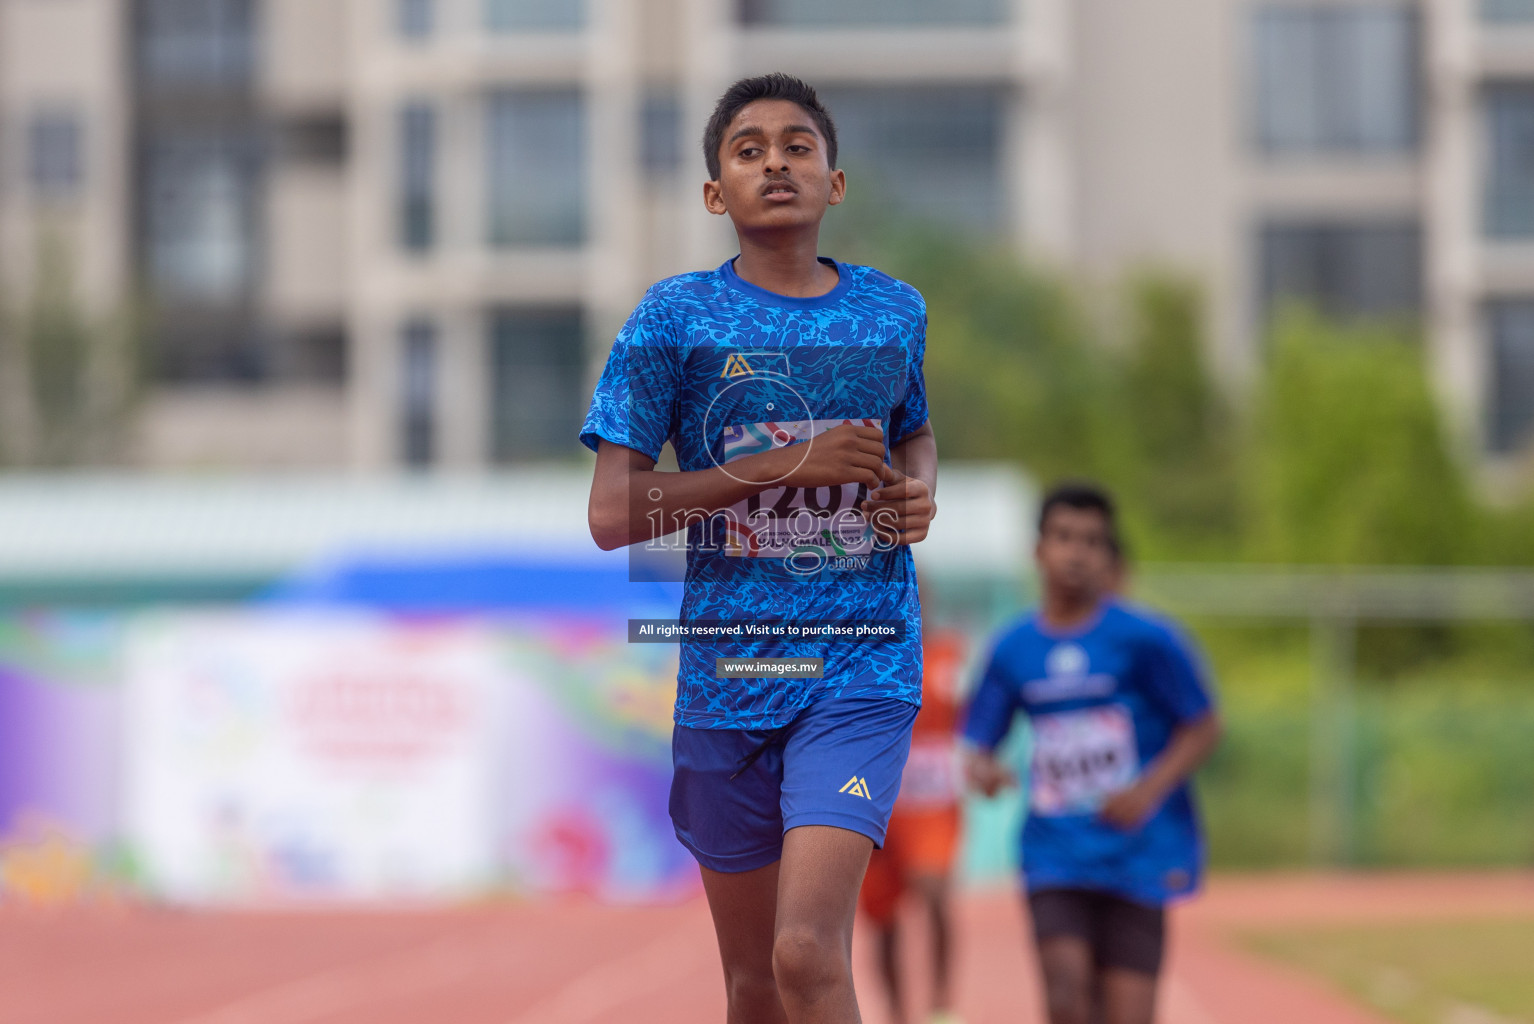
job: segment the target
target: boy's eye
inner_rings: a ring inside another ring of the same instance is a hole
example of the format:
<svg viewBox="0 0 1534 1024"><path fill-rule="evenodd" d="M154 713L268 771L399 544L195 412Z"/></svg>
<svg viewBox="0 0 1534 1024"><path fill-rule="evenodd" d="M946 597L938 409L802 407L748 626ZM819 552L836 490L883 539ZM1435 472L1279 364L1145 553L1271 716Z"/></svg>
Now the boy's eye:
<svg viewBox="0 0 1534 1024"><path fill-rule="evenodd" d="M759 152L759 148L754 146L747 146L738 151L738 155L743 158L750 158Z"/></svg>

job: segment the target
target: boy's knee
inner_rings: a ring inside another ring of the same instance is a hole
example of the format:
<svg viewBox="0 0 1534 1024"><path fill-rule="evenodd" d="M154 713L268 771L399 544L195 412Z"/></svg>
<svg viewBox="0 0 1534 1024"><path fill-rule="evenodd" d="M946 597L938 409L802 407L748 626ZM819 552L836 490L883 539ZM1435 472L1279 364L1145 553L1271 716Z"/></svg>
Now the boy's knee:
<svg viewBox="0 0 1534 1024"><path fill-rule="evenodd" d="M1047 971L1045 979L1045 998L1050 1024L1089 1024L1091 1005L1088 979L1076 971Z"/></svg>
<svg viewBox="0 0 1534 1024"><path fill-rule="evenodd" d="M769 972L735 969L726 972L726 990L730 1009L729 1020L734 1021L751 1022L755 1024L781 1024L785 1019L778 992L776 978Z"/></svg>
<svg viewBox="0 0 1534 1024"><path fill-rule="evenodd" d="M781 928L775 937L773 951L773 970L780 990L791 991L801 998L813 996L816 992L840 983L850 972L843 945L830 936L813 928Z"/></svg>

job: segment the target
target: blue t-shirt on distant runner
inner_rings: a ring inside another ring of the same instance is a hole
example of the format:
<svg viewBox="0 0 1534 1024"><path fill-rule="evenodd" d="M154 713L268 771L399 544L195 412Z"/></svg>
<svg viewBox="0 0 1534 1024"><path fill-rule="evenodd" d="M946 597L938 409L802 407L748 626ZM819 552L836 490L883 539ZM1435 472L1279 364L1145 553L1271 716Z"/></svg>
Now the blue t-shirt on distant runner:
<svg viewBox="0 0 1534 1024"><path fill-rule="evenodd" d="M801 298L778 295L740 279L730 260L715 270L680 275L653 285L620 331L602 374L579 439L595 451L601 438L656 458L669 440L682 471L702 470L775 447L793 445L844 422L882 426L887 452L924 425L928 416L923 376L927 310L917 290L872 268L821 260L838 271L839 283L823 297ZM920 704L920 614L910 547L879 544L859 510L867 488L850 485L817 488L769 487L725 513L689 522L682 622L743 624L764 621L785 623L898 624L902 638L892 643L887 635L813 642L739 637L682 643L676 715L677 724L697 728L770 729L784 725L810 702L830 697L893 697ZM822 679L716 679L716 657L824 657Z"/></svg>
<svg viewBox="0 0 1534 1024"><path fill-rule="evenodd" d="M1143 768L1165 749L1175 728L1210 711L1213 700L1201 660L1173 627L1139 610L1108 601L1092 624L1071 633L1048 633L1037 616L1028 617L1001 635L968 712L963 735L977 746L991 751L1005 737L1018 710L1030 717L1032 740L1027 819L1022 836L1023 875L1028 889L1081 888L1110 892L1146 905L1159 905L1198 888L1206 853L1190 787L1181 784L1142 827L1128 832L1101 821L1097 814L1107 796L1131 784Z"/></svg>

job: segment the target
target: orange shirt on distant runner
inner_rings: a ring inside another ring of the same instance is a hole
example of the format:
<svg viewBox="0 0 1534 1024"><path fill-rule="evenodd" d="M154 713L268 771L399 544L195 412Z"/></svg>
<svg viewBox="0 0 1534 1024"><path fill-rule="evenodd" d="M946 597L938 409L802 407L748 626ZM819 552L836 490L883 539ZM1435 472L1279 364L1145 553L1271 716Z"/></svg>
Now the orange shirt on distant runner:
<svg viewBox="0 0 1534 1024"><path fill-rule="evenodd" d="M959 713L958 686L963 660L961 635L948 631L929 631L924 638L922 706L914 722L911 751L905 769L895 811L932 810L957 805L961 793L957 754L957 728Z"/></svg>
<svg viewBox="0 0 1534 1024"><path fill-rule="evenodd" d="M908 878L915 874L945 876L950 872L957 851L960 827L960 786L956 729L959 715L958 682L963 659L961 636L954 633L928 630L924 636L923 703L913 727L911 751L902 778L902 787L890 818L883 848L872 853L860 895L860 906L875 921L886 925L895 915Z"/></svg>

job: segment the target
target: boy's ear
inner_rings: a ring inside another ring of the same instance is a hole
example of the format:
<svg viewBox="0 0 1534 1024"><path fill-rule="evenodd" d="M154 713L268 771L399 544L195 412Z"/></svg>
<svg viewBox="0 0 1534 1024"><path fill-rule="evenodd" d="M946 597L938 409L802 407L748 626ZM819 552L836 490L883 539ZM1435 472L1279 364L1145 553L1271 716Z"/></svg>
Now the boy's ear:
<svg viewBox="0 0 1534 1024"><path fill-rule="evenodd" d="M703 195L705 207L712 215L724 215L728 212L719 182L710 180L703 184Z"/></svg>
<svg viewBox="0 0 1534 1024"><path fill-rule="evenodd" d="M827 205L838 205L845 199L846 179L844 171L837 169L831 173L831 189Z"/></svg>

